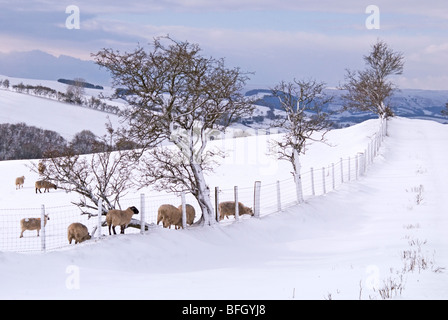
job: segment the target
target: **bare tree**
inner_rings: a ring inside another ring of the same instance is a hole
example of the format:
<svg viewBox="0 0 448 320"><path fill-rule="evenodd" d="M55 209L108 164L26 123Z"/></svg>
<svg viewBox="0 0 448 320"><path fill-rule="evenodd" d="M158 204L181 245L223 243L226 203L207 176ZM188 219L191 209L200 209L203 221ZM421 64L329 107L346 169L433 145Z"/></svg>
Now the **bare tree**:
<svg viewBox="0 0 448 320"><path fill-rule="evenodd" d="M443 116L448 116L448 101L445 106L445 109L442 110L441 113Z"/></svg>
<svg viewBox="0 0 448 320"><path fill-rule="evenodd" d="M220 154L207 149L208 135L214 129L223 130L239 117L253 112L253 106L241 92L248 78L248 74L243 72L238 68L226 68L223 59L206 58L202 56L198 45L187 42L178 42L168 37L154 39L149 52L140 47L129 53L122 53L106 48L94 55L96 62L111 72L114 86L127 89L129 105L126 116L130 128L126 133L129 138L150 152L143 153L143 176L140 182L142 186L152 185L155 181L161 187L172 191L187 190L195 196L202 211L202 222L208 226L214 223L214 215L209 188L204 178L204 170L210 169L210 158ZM167 140L171 141L175 149L152 148Z"/></svg>
<svg viewBox="0 0 448 320"><path fill-rule="evenodd" d="M274 125L283 128L286 132L283 139L279 141L275 141L280 159L286 159L292 164L293 170L293 175L295 179L298 202L303 202L303 197L301 175L301 166L299 158L300 154L304 154L306 150L306 143L314 141L324 141L324 136L330 129L332 124L329 119L330 113L324 112L323 107L332 101L333 97L325 95L324 90L326 84L315 80L294 80L294 82L282 82L272 89L273 95L279 99L282 108L286 113L286 117L282 120L277 120Z"/></svg>
<svg viewBox="0 0 448 320"><path fill-rule="evenodd" d="M403 54L399 52L395 52L383 41L378 40L376 44L372 46L372 50L368 56L363 56L367 66L367 69L360 71L354 71L346 70L345 83L339 88L348 92L342 97L347 101L346 108L372 112L376 114L381 118L393 116L393 112L387 102L388 98L392 95L396 87L393 82L389 81L388 78L393 75L398 75L402 74L404 66L404 58Z"/></svg>
<svg viewBox="0 0 448 320"><path fill-rule="evenodd" d="M41 173L41 178L56 183L59 189L65 190L68 192L75 192L80 195L79 201L71 202L79 207L83 214L95 215L98 209L98 205L99 199L102 199L102 214L105 215L109 209L121 208L120 200L129 190L133 185L133 178L135 163L130 152L126 151L114 151L116 145L114 145L116 134L113 129L109 127L109 136L105 136L92 146L93 153L89 155L79 155L74 148L68 147L63 151L50 151L45 154L45 158L37 164L33 164L31 168L34 172L39 172L39 165L45 166L45 171Z"/></svg>
<svg viewBox="0 0 448 320"><path fill-rule="evenodd" d="M68 102L76 103L77 104L81 105L83 102L83 98L85 91L84 86L85 80L81 78L75 78L73 84L68 85L66 90L66 94Z"/></svg>

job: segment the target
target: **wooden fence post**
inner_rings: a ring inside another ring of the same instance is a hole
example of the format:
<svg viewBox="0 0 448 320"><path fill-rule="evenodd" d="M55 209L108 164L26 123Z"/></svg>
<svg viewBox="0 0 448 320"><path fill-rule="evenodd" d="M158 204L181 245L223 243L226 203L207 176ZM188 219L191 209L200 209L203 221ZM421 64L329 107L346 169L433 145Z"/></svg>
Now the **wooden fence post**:
<svg viewBox="0 0 448 320"><path fill-rule="evenodd" d="M187 225L186 207L185 193L186 192L182 191L181 196L182 215L182 228L185 229Z"/></svg>
<svg viewBox="0 0 448 320"><path fill-rule="evenodd" d="M280 212L282 211L281 202L281 197L280 182L278 179L276 184L277 190L277 211Z"/></svg>
<svg viewBox="0 0 448 320"><path fill-rule="evenodd" d="M238 221L239 221L239 213L238 196L238 186L234 186L234 194L235 210L235 220Z"/></svg>
<svg viewBox="0 0 448 320"><path fill-rule="evenodd" d="M143 234L145 230L145 194L141 193L143 194L140 194L140 233Z"/></svg>
<svg viewBox="0 0 448 320"><path fill-rule="evenodd" d="M335 167L334 163L331 164L332 168L332 189L335 190Z"/></svg>
<svg viewBox="0 0 448 320"><path fill-rule="evenodd" d="M215 218L218 223L219 221L219 187L215 187Z"/></svg>
<svg viewBox="0 0 448 320"><path fill-rule="evenodd" d="M98 234L97 238L99 239L101 237L102 233L101 234L102 224L102 201L101 197L98 201L97 221L97 226Z"/></svg>
<svg viewBox="0 0 448 320"><path fill-rule="evenodd" d="M314 176L314 170L312 166L310 170L311 176L311 182L312 192L312 196L315 196L315 191Z"/></svg>
<svg viewBox="0 0 448 320"><path fill-rule="evenodd" d="M326 194L326 184L325 171L325 167L322 167L322 178L323 190L323 194Z"/></svg>
<svg viewBox="0 0 448 320"><path fill-rule="evenodd" d="M254 186L254 216L258 218L260 217L260 195L261 185L261 181L255 181Z"/></svg>
<svg viewBox="0 0 448 320"><path fill-rule="evenodd" d="M46 250L46 242L45 223L45 207L42 203L41 208L41 229L39 233L40 234L41 242L41 251L45 252Z"/></svg>
<svg viewBox="0 0 448 320"><path fill-rule="evenodd" d="M344 159L340 158L340 163L341 179L341 184L344 183L343 168L343 160Z"/></svg>

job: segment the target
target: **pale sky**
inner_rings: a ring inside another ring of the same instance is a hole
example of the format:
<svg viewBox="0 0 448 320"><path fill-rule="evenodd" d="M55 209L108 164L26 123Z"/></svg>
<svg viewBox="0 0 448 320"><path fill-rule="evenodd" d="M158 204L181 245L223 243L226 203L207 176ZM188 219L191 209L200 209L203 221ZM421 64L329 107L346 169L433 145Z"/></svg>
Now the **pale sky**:
<svg viewBox="0 0 448 320"><path fill-rule="evenodd" d="M57 56L63 54L85 59L91 59L90 54L107 47L131 52L138 44L145 46L155 37L169 34L173 39L198 43L204 54L219 58L225 58L229 67L240 67L243 71L255 72L248 84L254 87L266 87L273 86L282 80L290 81L294 78L312 78L326 82L328 86L336 86L344 80L345 69L359 69L365 67L362 58L378 38L386 41L394 50L402 52L405 57L404 74L394 79L401 89L410 88L448 90L448 0L429 0L425 1L407 0L368 1L352 0L331 1L289 0L222 0L218 1L202 0L183 1L179 0L147 1L82 0L78 1L43 0L33 1L17 0L11 1L0 0L0 52L41 50ZM74 4L79 10L79 29L67 29L66 20L70 15L65 9ZM372 16L372 12L365 13L368 5L375 5L379 10L379 15ZM378 29L366 28L366 20L380 24Z"/></svg>

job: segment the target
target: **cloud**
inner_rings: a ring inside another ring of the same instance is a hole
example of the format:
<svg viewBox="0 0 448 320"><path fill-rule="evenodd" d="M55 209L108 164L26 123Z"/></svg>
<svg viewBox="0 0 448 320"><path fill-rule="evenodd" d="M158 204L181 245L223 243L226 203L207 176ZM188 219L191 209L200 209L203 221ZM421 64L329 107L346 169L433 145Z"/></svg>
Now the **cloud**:
<svg viewBox="0 0 448 320"><path fill-rule="evenodd" d="M145 45L156 36L168 34L177 39L198 43L206 54L218 57L225 57L229 65L256 72L252 82L268 85L295 77L314 77L335 86L343 79L345 68L355 69L363 67L362 55L367 54L377 37L383 39L396 50L401 51L406 55L405 76L401 81L404 85L422 84L419 78L428 80L436 87L448 87L441 74L448 74L448 68L445 63L447 54L448 8L444 0L431 0L423 2L414 0L380 1L371 2L380 8L381 30L366 30L365 25L367 2L361 3L357 0L346 0L342 2L286 0L279 1L263 0L231 0L221 1L199 0L171 0L153 1L141 0L124 2L80 0L76 1L81 13L81 30L67 30L64 26L67 15L65 10L67 3L54 0L29 1L19 0L10 5L8 1L0 0L0 51L39 49L56 55L63 54L88 59L91 53L106 47L123 50L133 50L138 44Z"/></svg>

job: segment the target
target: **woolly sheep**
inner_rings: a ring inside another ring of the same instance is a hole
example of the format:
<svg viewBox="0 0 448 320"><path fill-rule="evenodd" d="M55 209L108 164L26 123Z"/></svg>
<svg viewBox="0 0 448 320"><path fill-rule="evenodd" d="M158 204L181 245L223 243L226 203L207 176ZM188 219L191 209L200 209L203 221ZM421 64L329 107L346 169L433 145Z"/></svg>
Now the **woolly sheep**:
<svg viewBox="0 0 448 320"><path fill-rule="evenodd" d="M21 233L20 238L22 238L25 230L37 230L37 236L39 236L39 232L41 228L41 218L24 218L20 220L21 229ZM46 220L50 220L49 216L45 214L44 227L48 221Z"/></svg>
<svg viewBox="0 0 448 320"><path fill-rule="evenodd" d="M189 204L186 204L186 211L187 223L188 225L192 225L194 221L195 215L195 210L193 206ZM178 208L178 209L182 214L182 206L181 204Z"/></svg>
<svg viewBox="0 0 448 320"><path fill-rule="evenodd" d="M48 191L49 193L49 189L52 188L56 190L57 188L58 187L54 184L48 181L42 180L40 180L35 182L35 188L36 194L38 190L40 194L41 193L42 193L40 189L43 188L44 188L44 193Z"/></svg>
<svg viewBox="0 0 448 320"><path fill-rule="evenodd" d="M88 230L86 226L80 223L74 223L70 224L67 231L69 244L71 244L73 239L75 240L75 244L91 239L91 237L88 232Z"/></svg>
<svg viewBox="0 0 448 320"><path fill-rule="evenodd" d="M21 188L22 187L23 189L23 186L25 178L24 176L20 176L22 177L17 177L15 181L16 189L16 190Z"/></svg>
<svg viewBox="0 0 448 320"><path fill-rule="evenodd" d="M111 228L112 226L113 233L116 234L115 227L119 225L121 228L121 234L124 234L124 230L130 222L133 214L138 214L139 212L137 208L133 206L132 206L123 211L124 210L113 209L108 211L106 218L107 226L108 224L109 235L111 235Z"/></svg>
<svg viewBox="0 0 448 320"><path fill-rule="evenodd" d="M38 165L38 171L40 175L43 175L46 169L46 167L43 162L39 162Z"/></svg>
<svg viewBox="0 0 448 320"><path fill-rule="evenodd" d="M161 220L164 228L171 228L171 225L174 225L176 230L177 229L182 227L182 215L181 210L180 210L174 206L169 204L164 204L159 207L158 212L158 216L157 223L158 225Z"/></svg>
<svg viewBox="0 0 448 320"><path fill-rule="evenodd" d="M224 202L221 202L218 207L219 211L219 220L221 220L231 215L235 215L235 202L233 201L228 201ZM252 216L254 215L252 208L247 207L240 202L238 202L238 206L239 214L240 216L246 214L248 214Z"/></svg>

